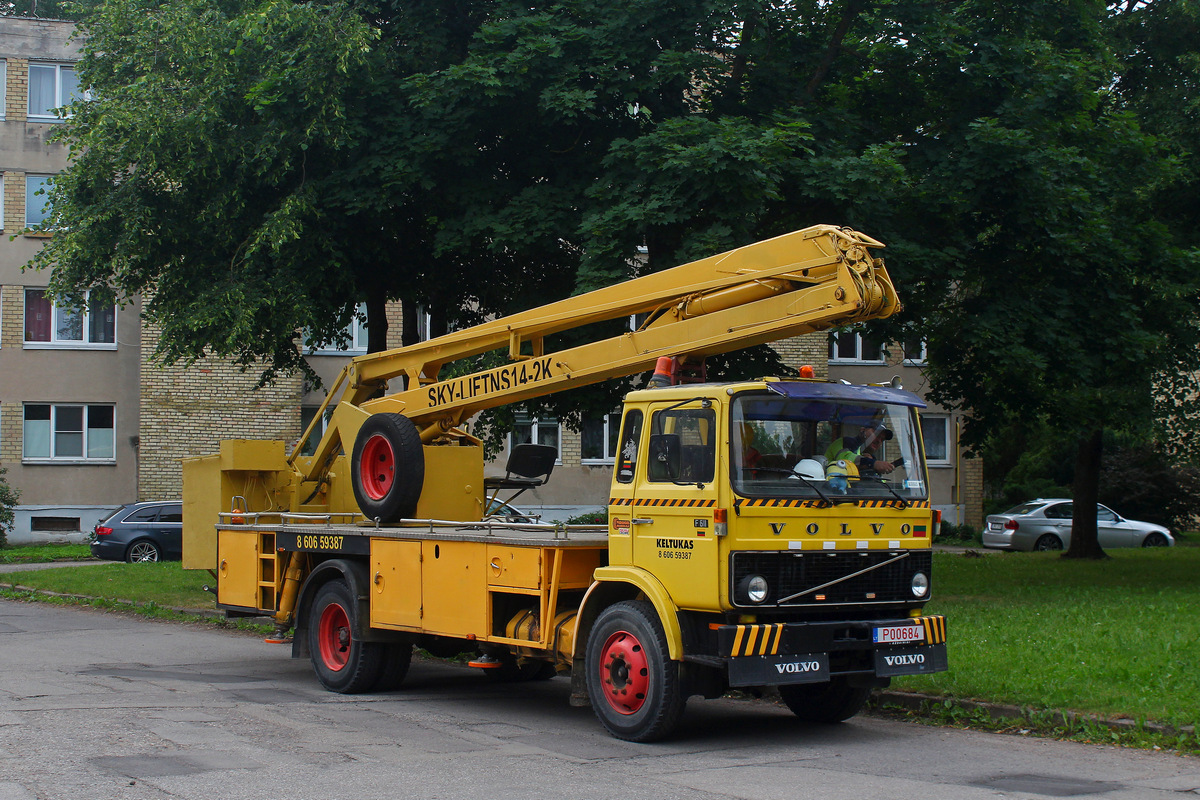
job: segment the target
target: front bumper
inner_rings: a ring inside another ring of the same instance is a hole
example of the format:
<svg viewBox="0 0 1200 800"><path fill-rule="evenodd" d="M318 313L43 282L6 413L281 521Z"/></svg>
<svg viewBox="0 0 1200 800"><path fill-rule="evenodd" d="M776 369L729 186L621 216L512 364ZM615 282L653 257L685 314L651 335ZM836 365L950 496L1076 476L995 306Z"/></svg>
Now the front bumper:
<svg viewBox="0 0 1200 800"><path fill-rule="evenodd" d="M938 615L912 618L857 621L724 625L717 629L720 654L726 661L730 686L756 686L824 682L838 676L855 676L881 678L946 671L948 667L945 617ZM913 635L901 643L884 644L875 642L875 631L882 629L910 628Z"/></svg>

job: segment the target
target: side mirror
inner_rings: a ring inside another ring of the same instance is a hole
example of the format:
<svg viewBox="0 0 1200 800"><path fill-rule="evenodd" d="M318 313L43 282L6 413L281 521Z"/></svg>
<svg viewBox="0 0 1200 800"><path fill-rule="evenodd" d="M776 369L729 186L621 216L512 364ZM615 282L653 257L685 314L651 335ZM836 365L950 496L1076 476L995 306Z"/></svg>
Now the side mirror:
<svg viewBox="0 0 1200 800"><path fill-rule="evenodd" d="M681 442L678 434L651 434L649 444L648 478L653 481L676 481L680 473L681 461Z"/></svg>

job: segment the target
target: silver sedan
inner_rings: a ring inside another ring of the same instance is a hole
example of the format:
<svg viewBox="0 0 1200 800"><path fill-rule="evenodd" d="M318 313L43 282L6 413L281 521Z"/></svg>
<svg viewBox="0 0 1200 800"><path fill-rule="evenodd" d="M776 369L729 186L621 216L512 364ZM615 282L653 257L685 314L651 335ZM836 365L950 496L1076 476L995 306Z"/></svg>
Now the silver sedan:
<svg viewBox="0 0 1200 800"><path fill-rule="evenodd" d="M983 547L1010 550L1062 550L1070 546L1073 510L1073 502L1068 499L1040 499L1022 504L1000 514L988 515L982 536ZM1103 505L1097 505L1097 521L1099 542L1102 548L1174 546L1175 540L1167 528L1151 523L1125 519Z"/></svg>

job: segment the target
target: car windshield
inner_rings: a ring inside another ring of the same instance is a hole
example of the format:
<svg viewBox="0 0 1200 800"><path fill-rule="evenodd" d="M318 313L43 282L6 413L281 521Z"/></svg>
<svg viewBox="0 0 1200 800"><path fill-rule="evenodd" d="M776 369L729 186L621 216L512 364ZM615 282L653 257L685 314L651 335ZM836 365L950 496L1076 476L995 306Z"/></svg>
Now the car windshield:
<svg viewBox="0 0 1200 800"><path fill-rule="evenodd" d="M1003 512L1003 515L1019 516L1031 513L1046 504L1041 501L1024 503Z"/></svg>
<svg viewBox="0 0 1200 800"><path fill-rule="evenodd" d="M830 501L864 499L902 499L907 501L927 498L928 494L915 408L909 405L854 398L848 399L799 397L765 393L744 395L735 399L732 418L731 459L734 487L742 496L825 499Z"/></svg>
<svg viewBox="0 0 1200 800"><path fill-rule="evenodd" d="M105 524L117 518L121 514L128 509L128 505L122 505L107 515L99 524Z"/></svg>

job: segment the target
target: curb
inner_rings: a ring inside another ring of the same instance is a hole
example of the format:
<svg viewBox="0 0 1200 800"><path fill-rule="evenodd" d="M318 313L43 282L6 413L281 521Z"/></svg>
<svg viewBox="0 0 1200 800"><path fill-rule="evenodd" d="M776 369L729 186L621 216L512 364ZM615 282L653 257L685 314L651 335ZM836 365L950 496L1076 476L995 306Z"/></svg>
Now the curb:
<svg viewBox="0 0 1200 800"><path fill-rule="evenodd" d="M925 717L930 707L937 705L981 713L996 721L1012 720L1046 722L1056 726L1073 727L1081 723L1089 723L1117 732L1133 732L1139 730L1164 736L1195 735L1195 726L1177 727L1165 724L1128 718L1105 718L1098 715L1049 709L1041 710L1032 707L959 699L951 697L885 690L872 694L867 707L873 711L896 707Z"/></svg>

